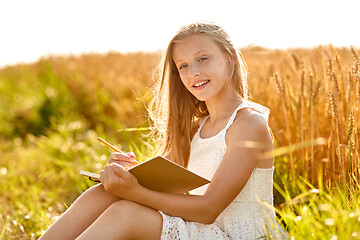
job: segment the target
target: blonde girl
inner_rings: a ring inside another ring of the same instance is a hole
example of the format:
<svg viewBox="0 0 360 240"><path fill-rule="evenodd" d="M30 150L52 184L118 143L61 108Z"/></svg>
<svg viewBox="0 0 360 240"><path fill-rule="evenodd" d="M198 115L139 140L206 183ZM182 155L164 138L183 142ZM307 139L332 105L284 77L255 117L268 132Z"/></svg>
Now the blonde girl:
<svg viewBox="0 0 360 240"><path fill-rule="evenodd" d="M110 156L109 163L100 174L101 183L87 190L74 203L43 235L42 239L201 239L257 239L271 233L272 224L275 220L272 191L273 159L270 153L273 147L267 123L269 111L266 107L249 101L246 80L246 66L241 54L235 48L226 32L217 24L205 22L197 22L181 28L170 42L161 62L154 91L154 100L150 107L150 114L159 138L162 155L206 178L211 179L211 183L203 187L191 191L189 195L161 193L147 189L138 184L137 179L127 171L123 160L133 160L133 156L117 153Z"/></svg>

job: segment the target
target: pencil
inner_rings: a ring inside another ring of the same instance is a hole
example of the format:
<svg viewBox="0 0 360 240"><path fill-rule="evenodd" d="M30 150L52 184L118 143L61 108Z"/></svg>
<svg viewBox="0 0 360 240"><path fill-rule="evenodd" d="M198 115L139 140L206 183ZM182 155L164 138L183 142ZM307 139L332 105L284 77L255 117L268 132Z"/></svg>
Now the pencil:
<svg viewBox="0 0 360 240"><path fill-rule="evenodd" d="M109 143L103 139L99 137L96 139L105 145L108 146L108 147L116 152L122 153L128 155L116 147ZM138 164L139 162L135 160L134 161L133 163L135 164ZM121 161L129 162L131 161L123 160Z"/></svg>

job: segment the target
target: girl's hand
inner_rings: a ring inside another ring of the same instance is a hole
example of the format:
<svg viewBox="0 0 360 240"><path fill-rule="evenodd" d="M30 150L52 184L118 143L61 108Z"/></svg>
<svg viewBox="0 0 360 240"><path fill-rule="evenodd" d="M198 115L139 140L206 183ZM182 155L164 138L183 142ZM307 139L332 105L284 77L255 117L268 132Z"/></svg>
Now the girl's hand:
<svg viewBox="0 0 360 240"><path fill-rule="evenodd" d="M125 153L113 152L110 156L108 160L107 165L111 165L113 163L117 163L124 167L126 169L127 169L135 165L135 154L131 152Z"/></svg>
<svg viewBox="0 0 360 240"><path fill-rule="evenodd" d="M112 164L105 166L104 170L100 171L100 180L106 191L110 192L115 195L122 198L130 200L133 195L136 194L136 190L138 190L140 186L136 177L126 170L124 167L117 163L112 163Z"/></svg>

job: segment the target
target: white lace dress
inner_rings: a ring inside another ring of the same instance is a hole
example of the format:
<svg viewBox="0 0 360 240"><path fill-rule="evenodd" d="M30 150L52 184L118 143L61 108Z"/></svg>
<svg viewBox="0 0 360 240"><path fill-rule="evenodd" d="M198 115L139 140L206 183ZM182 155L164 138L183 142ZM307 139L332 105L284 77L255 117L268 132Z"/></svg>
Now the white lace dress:
<svg viewBox="0 0 360 240"><path fill-rule="evenodd" d="M196 222L186 221L178 217L170 216L160 211L163 218L163 225L161 237L162 240L169 239L193 240L238 239L257 239L263 237L271 227L271 223L275 223L275 214L273 208L273 186L272 184L274 167L266 169L255 168L252 173L247 183L240 193L226 209L221 213L213 224L203 224ZM225 135L227 130L233 122L238 110L245 108L255 109L254 113L259 114L267 120L269 115L269 110L264 106L248 101L243 101L234 112L228 122L225 128L216 135L209 138L201 138L199 134L203 124L208 118L204 119L196 134L195 134L191 143L191 152L189 162L188 169L208 179L212 178L222 159L227 148L225 141ZM208 185L205 185L190 192L190 194L201 195L205 193Z"/></svg>

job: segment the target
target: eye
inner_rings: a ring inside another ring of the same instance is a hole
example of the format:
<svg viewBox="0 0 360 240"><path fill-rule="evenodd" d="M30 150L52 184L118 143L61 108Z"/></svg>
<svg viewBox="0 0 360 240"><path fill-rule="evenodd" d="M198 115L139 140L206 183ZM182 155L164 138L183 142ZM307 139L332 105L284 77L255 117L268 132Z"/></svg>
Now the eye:
<svg viewBox="0 0 360 240"><path fill-rule="evenodd" d="M185 64L181 64L183 65L180 65L179 70L181 70L187 67L189 65Z"/></svg>
<svg viewBox="0 0 360 240"><path fill-rule="evenodd" d="M199 63L200 62L204 61L208 59L207 57L202 57L199 59Z"/></svg>

